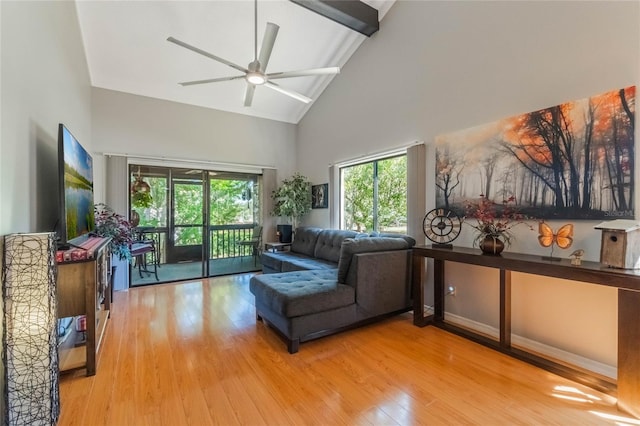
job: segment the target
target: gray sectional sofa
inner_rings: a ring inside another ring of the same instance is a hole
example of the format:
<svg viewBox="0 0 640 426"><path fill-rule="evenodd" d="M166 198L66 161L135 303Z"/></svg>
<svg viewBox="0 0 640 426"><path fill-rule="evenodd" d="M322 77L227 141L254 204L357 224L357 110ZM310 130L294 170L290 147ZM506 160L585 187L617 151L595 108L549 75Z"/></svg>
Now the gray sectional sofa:
<svg viewBox="0 0 640 426"><path fill-rule="evenodd" d="M298 228L290 252L266 252L262 254L263 274L255 275L250 282L250 290L255 295L256 316L272 326L286 339L289 353L296 353L299 348L299 343L376 320L391 315L411 310L411 247L416 244L414 239L405 235L386 234L379 236L339 230L326 230L318 228Z"/></svg>

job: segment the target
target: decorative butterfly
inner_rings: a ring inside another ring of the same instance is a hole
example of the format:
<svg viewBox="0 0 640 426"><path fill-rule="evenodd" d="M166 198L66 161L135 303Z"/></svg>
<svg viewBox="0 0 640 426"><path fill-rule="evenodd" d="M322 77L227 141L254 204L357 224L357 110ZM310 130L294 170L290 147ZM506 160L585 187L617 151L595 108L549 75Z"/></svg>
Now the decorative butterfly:
<svg viewBox="0 0 640 426"><path fill-rule="evenodd" d="M540 244L544 247L550 247L552 244L556 243L560 248L565 249L571 246L573 241L573 224L568 224L561 226L555 234L551 227L544 222L539 222L539 234L538 239Z"/></svg>

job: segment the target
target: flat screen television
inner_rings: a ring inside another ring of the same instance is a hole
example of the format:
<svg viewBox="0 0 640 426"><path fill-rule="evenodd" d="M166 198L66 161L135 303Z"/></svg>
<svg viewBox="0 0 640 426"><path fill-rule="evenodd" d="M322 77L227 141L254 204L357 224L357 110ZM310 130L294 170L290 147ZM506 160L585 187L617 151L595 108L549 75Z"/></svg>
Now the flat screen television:
<svg viewBox="0 0 640 426"><path fill-rule="evenodd" d="M60 213L58 233L58 246L62 248L79 245L86 240L95 227L94 220L93 162L91 155L86 151L64 124L59 124L58 135L58 145L59 197Z"/></svg>

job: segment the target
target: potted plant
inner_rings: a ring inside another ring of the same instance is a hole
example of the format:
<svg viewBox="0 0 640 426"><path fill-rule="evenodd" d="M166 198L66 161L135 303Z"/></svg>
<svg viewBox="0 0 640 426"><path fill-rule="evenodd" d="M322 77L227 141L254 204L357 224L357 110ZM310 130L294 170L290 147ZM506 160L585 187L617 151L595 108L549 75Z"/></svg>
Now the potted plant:
<svg viewBox="0 0 640 426"><path fill-rule="evenodd" d="M94 206L95 214L95 232L98 236L111 238L110 247L113 254L117 255L120 260L125 260L129 261L132 259L130 247L135 235L132 225L128 222L124 216L117 213L111 208L103 203L99 203Z"/></svg>
<svg viewBox="0 0 640 426"><path fill-rule="evenodd" d="M499 254L506 247L510 245L513 239L512 228L523 223L528 218L518 211L514 205L515 197L510 197L501 204L496 203L481 194L479 201L468 202L466 205L466 210L465 223L477 230L478 232L474 240L474 246L478 246L484 253L491 254ZM477 219L475 224L466 221L469 218ZM529 224L529 229L533 229Z"/></svg>
<svg viewBox="0 0 640 426"><path fill-rule="evenodd" d="M292 177L283 180L281 184L276 190L272 192L271 197L275 202L274 208L271 215L289 218L291 224L286 226L296 228L299 220L307 214L311 209L311 184L307 178L296 172ZM280 237L288 232L285 230L280 232ZM288 236L292 235L289 229ZM289 241L282 241L282 237L280 242L291 242Z"/></svg>
<svg viewBox="0 0 640 426"><path fill-rule="evenodd" d="M140 169L131 187L131 203L133 207L144 209L150 207L152 204L153 199L151 195L151 190L150 185L143 180L140 174ZM131 221L134 228L139 224L140 217L137 211L132 209L130 213Z"/></svg>

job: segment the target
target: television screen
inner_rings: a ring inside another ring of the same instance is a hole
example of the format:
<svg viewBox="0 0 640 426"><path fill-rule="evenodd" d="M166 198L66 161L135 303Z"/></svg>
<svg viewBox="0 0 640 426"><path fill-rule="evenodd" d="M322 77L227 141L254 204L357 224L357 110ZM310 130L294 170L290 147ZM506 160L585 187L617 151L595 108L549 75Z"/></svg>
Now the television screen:
<svg viewBox="0 0 640 426"><path fill-rule="evenodd" d="M94 228L93 171L93 161L90 155L64 125L60 123L58 138L59 171L61 216L60 220L59 241L60 245L77 244L83 241Z"/></svg>

